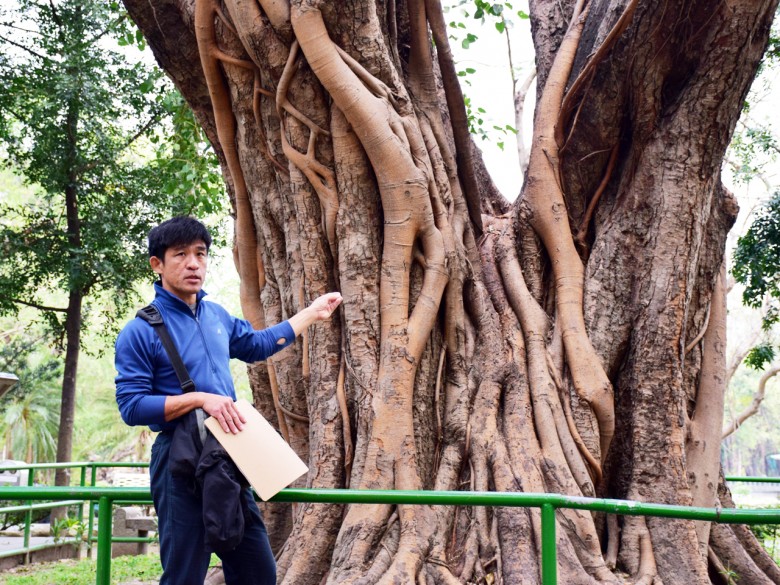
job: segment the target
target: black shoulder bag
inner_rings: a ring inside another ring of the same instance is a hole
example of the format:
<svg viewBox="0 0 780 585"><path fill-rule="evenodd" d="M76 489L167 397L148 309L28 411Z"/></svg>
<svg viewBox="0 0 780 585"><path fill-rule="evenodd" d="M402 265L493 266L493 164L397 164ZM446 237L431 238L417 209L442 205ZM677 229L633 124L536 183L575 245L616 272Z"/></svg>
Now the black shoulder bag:
<svg viewBox="0 0 780 585"><path fill-rule="evenodd" d="M180 384L181 388L184 393L194 391L195 385L190 376L186 368L177 349L170 336L159 310L151 304L144 307L137 312L136 316L142 319L151 325L157 334L170 360Z"/></svg>

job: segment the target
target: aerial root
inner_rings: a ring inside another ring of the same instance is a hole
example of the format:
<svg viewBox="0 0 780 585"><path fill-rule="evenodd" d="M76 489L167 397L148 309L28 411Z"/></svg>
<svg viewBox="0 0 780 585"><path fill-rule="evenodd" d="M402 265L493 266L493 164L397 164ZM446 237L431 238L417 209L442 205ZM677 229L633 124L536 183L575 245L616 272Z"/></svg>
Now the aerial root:
<svg viewBox="0 0 780 585"><path fill-rule="evenodd" d="M603 474L600 462L595 458L585 444L577 428L573 418L570 401L564 390L564 387L554 363L552 355L548 352L546 356L551 377L558 390L567 426L572 438L576 445L578 450L588 465L588 472L594 487L598 487L602 480Z"/></svg>
<svg viewBox="0 0 780 585"><path fill-rule="evenodd" d="M398 101L389 87L366 70L363 66L337 45L334 46L336 50L346 64L364 85L375 97L384 99L392 105L394 109L398 110Z"/></svg>
<svg viewBox="0 0 780 585"><path fill-rule="evenodd" d="M649 531L647 528L645 517L638 518L639 526L639 553L640 557L637 578L635 585L659 585L656 563Z"/></svg>
<svg viewBox="0 0 780 585"><path fill-rule="evenodd" d="M276 96L276 107L281 126L280 135L284 154L306 177L318 196L322 212L323 229L327 239L332 258L337 259L336 220L339 205L334 171L318 161L316 157L316 146L318 136L330 137L330 132L315 123L300 111L289 101L288 92L291 81L298 68L298 58L299 46L297 40L293 43L278 86ZM283 112L286 112L309 129L308 145L305 153L299 151L289 143Z"/></svg>
<svg viewBox="0 0 780 585"><path fill-rule="evenodd" d="M437 372L434 396L434 410L436 414L436 438L437 442L436 447L436 460L434 468L438 470L441 445L443 438L443 430L440 405L441 397L441 392L443 373L446 357L446 345L443 345L440 354Z"/></svg>
<svg viewBox="0 0 780 585"><path fill-rule="evenodd" d="M585 241L591 220L597 206L612 176L616 163L619 150L619 142L613 146L608 163L601 182L593 196L589 202L578 231L575 237L575 243L581 250L585 250Z"/></svg>
<svg viewBox="0 0 780 585"><path fill-rule="evenodd" d="M255 70L253 96L253 112L257 128L260 135L260 148L264 156L285 176L289 178L289 169L280 163L271 153L267 144L267 137L262 122L262 118L260 110L261 104L261 96L274 97L273 93L263 88L260 84L259 71Z"/></svg>
<svg viewBox="0 0 780 585"><path fill-rule="evenodd" d="M354 451L351 435L351 429L348 409L345 390L345 357L342 352L342 357L337 384L336 393L342 419L342 435L344 443L344 447L345 487L349 487Z"/></svg>
<svg viewBox="0 0 780 585"><path fill-rule="evenodd" d="M617 560L619 541L620 529L618 517L613 514L608 514L606 517L607 531L607 547L605 555L605 564L610 570L614 570L617 564Z"/></svg>
<svg viewBox="0 0 780 585"><path fill-rule="evenodd" d="M563 131L569 124L575 101L579 99L576 118L585 101L585 97L589 88L597 67L603 60L630 23L638 3L638 0L631 0L618 20L605 38L598 50L594 52L573 83L562 102L558 120L555 131L557 143L562 151L566 148L567 143L573 132L576 122L572 126L564 140Z"/></svg>
<svg viewBox="0 0 780 585"><path fill-rule="evenodd" d="M709 324L712 306L711 302L707 308L707 312L703 323L699 332L693 340L686 346L685 351L685 356L692 351L695 346L703 339L707 331Z"/></svg>
<svg viewBox="0 0 780 585"><path fill-rule="evenodd" d="M245 318L257 329L264 328L264 313L260 299L257 240L251 205L244 175L236 149L236 121L231 107L229 94L219 67L220 60L253 70L254 64L250 62L244 62L222 54L217 45L214 20L215 11L217 4L214 0L196 0L194 18L197 46L212 105L218 140L222 147L227 168L234 185L235 209L236 250L233 255L238 261L241 276L240 295L241 304Z"/></svg>

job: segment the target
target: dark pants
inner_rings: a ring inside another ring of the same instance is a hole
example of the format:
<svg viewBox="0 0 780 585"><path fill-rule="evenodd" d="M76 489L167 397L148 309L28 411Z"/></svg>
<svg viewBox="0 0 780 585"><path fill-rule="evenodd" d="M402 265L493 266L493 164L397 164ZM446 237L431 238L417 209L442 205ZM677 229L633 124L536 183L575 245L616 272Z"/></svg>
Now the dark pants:
<svg viewBox="0 0 780 585"><path fill-rule="evenodd" d="M168 471L168 457L172 434L162 432L157 438L152 448L150 469L152 494L158 518L158 529L163 576L160 585L203 585L211 556L204 546L204 526L202 516L202 503L199 495L193 494L184 481L172 476ZM264 524L250 490L246 489L242 493L248 504L250 513L247 519L243 538L239 545L230 552L219 554L227 585L276 585L276 567Z"/></svg>

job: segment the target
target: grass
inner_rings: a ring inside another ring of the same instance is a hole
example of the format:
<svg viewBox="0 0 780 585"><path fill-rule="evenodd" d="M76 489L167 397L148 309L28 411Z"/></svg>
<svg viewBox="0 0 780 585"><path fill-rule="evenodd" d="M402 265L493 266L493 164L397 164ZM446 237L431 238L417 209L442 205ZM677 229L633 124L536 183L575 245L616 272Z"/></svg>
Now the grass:
<svg viewBox="0 0 780 585"><path fill-rule="evenodd" d="M65 560L17 567L0 575L0 585L94 585L96 577L96 559L84 559L82 560ZM112 559L111 566L111 583L116 584L132 582L136 583L143 582L154 583L158 582L162 571L158 554L149 554L134 556L123 556Z"/></svg>
<svg viewBox="0 0 780 585"><path fill-rule="evenodd" d="M65 560L20 566L0 574L0 585L94 585L96 580L96 558L77 560ZM136 585L157 584L162 573L159 553L155 552L146 555L122 556L111 559L111 585L129 584ZM220 561L216 555L211 555L210 568L219 565Z"/></svg>

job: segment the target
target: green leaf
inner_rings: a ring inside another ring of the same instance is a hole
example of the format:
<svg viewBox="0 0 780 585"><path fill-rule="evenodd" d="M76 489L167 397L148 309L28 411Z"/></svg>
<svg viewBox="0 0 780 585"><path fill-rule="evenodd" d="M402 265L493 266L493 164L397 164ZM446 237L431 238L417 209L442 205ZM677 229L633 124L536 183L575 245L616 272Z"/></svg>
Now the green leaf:
<svg viewBox="0 0 780 585"><path fill-rule="evenodd" d="M468 49L471 43L475 42L476 41L478 37L472 33L468 33L466 38L462 41L462 46L464 49Z"/></svg>
<svg viewBox="0 0 780 585"><path fill-rule="evenodd" d="M745 364L750 368L756 370L763 370L765 366L773 361L775 356L775 351L772 345L765 343L753 347L748 353L744 361Z"/></svg>
<svg viewBox="0 0 780 585"><path fill-rule="evenodd" d="M506 26L504 21L499 21L495 23L495 27L496 29L499 33L503 33L505 30Z"/></svg>

